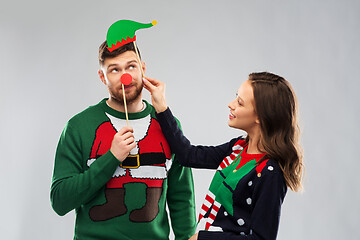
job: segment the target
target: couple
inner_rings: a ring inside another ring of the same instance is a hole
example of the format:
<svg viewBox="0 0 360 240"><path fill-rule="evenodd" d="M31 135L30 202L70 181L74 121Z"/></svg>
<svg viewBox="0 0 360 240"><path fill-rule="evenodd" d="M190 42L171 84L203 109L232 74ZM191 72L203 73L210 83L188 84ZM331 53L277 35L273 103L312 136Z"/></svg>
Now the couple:
<svg viewBox="0 0 360 240"><path fill-rule="evenodd" d="M108 87L109 97L96 105L90 107L70 119L62 132L56 152L51 192L51 200L54 210L60 215L64 215L75 208L76 218L74 239L168 239L169 227L166 203L170 212L171 223L176 239L276 239L278 229L281 205L284 199L288 187L296 192L301 188L302 168L302 157L298 140L298 128L296 118L297 105L294 93L289 83L282 77L266 72L250 74L237 91L235 99L227 105L230 110L228 126L248 132L246 138L238 137L218 146L193 146L181 131L179 122L172 114L166 103L163 82L143 76L140 68L146 71L145 62L138 62L134 45L129 43L110 53L107 49L106 41L99 47L100 79ZM189 167L213 169L217 169L201 209L199 219L200 231L194 234L196 224L195 217L192 173ZM120 77L125 73L129 73L133 79L131 84L125 87L130 126L126 126ZM142 99L142 90L143 86L151 93L153 106Z"/></svg>

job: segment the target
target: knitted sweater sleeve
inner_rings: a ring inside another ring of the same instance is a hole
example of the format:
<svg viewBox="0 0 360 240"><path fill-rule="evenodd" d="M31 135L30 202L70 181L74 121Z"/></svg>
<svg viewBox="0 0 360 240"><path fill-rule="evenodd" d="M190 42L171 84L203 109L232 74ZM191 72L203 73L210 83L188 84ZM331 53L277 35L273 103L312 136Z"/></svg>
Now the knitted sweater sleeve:
<svg viewBox="0 0 360 240"><path fill-rule="evenodd" d="M83 155L80 133L69 122L64 129L61 136L57 147L50 196L52 206L56 213L62 216L74 209L79 207L93 198L97 192L105 185L112 176L116 168L119 164L119 161L114 157L110 151L100 157L92 164L90 168L86 168L86 163L87 157Z"/></svg>
<svg viewBox="0 0 360 240"><path fill-rule="evenodd" d="M195 197L194 192L194 186L192 172L190 168L184 167L180 165L175 154L173 154L173 161L170 169L168 175L168 189L167 200L172 227L175 236L175 240L187 240L194 234L196 227ZM180 121L177 121L179 128L181 129Z"/></svg>
<svg viewBox="0 0 360 240"><path fill-rule="evenodd" d="M161 127L162 131L168 142L170 146L172 152L176 153L179 163L184 166L197 168L216 169L220 164L222 160L232 152L232 147L240 138L235 138L228 142L221 145L215 146L202 146L200 145L196 146L192 145L188 139L184 136L181 130L178 126L176 120L172 114L171 110L168 107L165 111L157 114L157 118Z"/></svg>
<svg viewBox="0 0 360 240"><path fill-rule="evenodd" d="M175 240L186 240L190 238L194 233L196 228L196 222L195 201L193 179L191 169L186 167L181 166L178 162L175 157L168 175L168 183L167 200L171 222L172 228L175 236Z"/></svg>

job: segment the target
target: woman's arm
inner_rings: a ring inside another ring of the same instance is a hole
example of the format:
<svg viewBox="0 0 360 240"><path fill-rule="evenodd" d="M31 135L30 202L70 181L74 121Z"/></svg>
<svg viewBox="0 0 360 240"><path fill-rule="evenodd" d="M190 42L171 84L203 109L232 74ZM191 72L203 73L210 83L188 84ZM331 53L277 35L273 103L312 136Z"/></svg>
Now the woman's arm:
<svg viewBox="0 0 360 240"><path fill-rule="evenodd" d="M170 146L171 151L175 153L180 163L184 166L199 168L216 169L220 164L223 159L227 156L231 154L233 145L241 138L235 138L228 142L221 145L215 146L203 146L199 145L197 146L191 145L190 141L184 136L175 118L172 114L170 109L168 108L163 112L155 114L159 123L161 127L162 131L168 142Z"/></svg>
<svg viewBox="0 0 360 240"><path fill-rule="evenodd" d="M225 157L231 154L232 150L232 146L241 138L233 139L227 143L217 146L197 146L191 145L190 141L184 136L176 120L167 106L165 96L165 84L158 80L146 77L144 79L144 86L151 94L152 103L157 113L157 118L160 124L162 130L169 144L171 149L177 156L178 160L182 165L190 167L201 168L216 169Z"/></svg>

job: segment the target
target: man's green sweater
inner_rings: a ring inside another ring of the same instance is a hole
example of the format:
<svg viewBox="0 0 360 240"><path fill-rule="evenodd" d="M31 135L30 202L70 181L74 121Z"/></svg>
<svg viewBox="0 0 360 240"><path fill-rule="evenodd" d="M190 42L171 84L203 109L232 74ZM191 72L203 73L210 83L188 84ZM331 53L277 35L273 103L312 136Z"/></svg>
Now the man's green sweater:
<svg viewBox="0 0 360 240"><path fill-rule="evenodd" d="M129 122L134 131L137 147L132 150L126 160L121 164L109 150L113 137L122 127L126 126L125 114L108 107L105 99L96 105L90 107L70 119L63 131L59 141L56 153L51 191L51 201L53 208L57 214L64 215L75 208L76 218L74 239L84 239L88 240L97 239L107 240L118 239L147 239L156 240L169 239L169 233L170 229L166 207L167 202L173 231L177 240L190 238L194 232L196 224L193 182L192 174L190 169L179 165L166 140L156 119L154 108L144 100L144 109L137 113L129 113Z"/></svg>

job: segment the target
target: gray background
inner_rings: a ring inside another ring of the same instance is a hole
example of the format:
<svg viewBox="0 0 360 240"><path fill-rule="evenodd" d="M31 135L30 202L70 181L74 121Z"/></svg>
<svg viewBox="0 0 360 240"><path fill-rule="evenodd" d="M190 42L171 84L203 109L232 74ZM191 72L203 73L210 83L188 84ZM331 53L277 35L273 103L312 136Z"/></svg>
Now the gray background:
<svg viewBox="0 0 360 240"><path fill-rule="evenodd" d="M227 104L235 97L235 92L251 71L271 71L287 78L292 84L298 96L306 167L305 192L300 194L289 191L283 206L278 239L358 239L360 234L359 226L360 200L358 173L360 167L357 153L359 141L359 90L360 48L360 0L307 0L171 1L104 1L100 2L80 1L39 1L2 1L0 7L0 64L1 72L0 103L1 192L0 203L0 239L72 239L74 222L74 212L62 217L57 216L50 207L49 194L55 148L60 134L67 120L78 112L107 96L107 90L98 78L97 48L106 37L107 28L114 22L121 19L130 19L143 22L159 21L155 27L137 31L138 43L147 66L147 75L166 82L168 103L177 117L181 120L185 134L189 137L193 144L218 145L242 133L227 126L228 110ZM214 172L206 170L194 170L197 212Z"/></svg>

